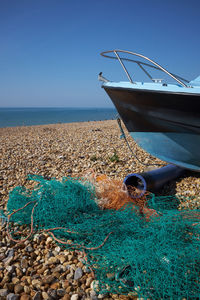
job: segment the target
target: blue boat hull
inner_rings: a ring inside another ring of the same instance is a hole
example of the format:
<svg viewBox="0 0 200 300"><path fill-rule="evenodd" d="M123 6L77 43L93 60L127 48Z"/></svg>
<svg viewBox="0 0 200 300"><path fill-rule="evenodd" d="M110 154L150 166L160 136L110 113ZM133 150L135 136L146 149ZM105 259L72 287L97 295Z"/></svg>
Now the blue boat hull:
<svg viewBox="0 0 200 300"><path fill-rule="evenodd" d="M191 170L200 171L200 94L192 94L172 92L167 92L139 90L134 86L130 89L112 86L108 86L104 85L103 87L110 97L129 132L139 146L152 155L162 160Z"/></svg>
<svg viewBox="0 0 200 300"><path fill-rule="evenodd" d="M146 132L130 132L130 134L138 145L146 151L152 155L162 160L179 166L185 168L196 171L200 171L200 136L196 134L180 133L176 133Z"/></svg>

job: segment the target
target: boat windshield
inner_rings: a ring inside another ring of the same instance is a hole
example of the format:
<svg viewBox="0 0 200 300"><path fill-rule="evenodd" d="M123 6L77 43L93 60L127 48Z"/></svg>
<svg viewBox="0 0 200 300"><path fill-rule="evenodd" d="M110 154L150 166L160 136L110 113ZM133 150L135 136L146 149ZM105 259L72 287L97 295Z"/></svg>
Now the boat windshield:
<svg viewBox="0 0 200 300"><path fill-rule="evenodd" d="M146 69L146 67L149 67L155 69L153 70L158 70L163 72L169 76L177 82L182 86L187 87L191 87L185 83L189 83L189 81L183 78L168 71L160 65L147 57L140 54L129 51L116 49L117 50L111 50L102 52L101 55L108 58L113 59L117 59L120 63L128 78L131 83L134 83L126 67L125 66L124 61L132 62L137 64L142 71L146 74L151 81L156 82L160 82L163 80L161 79L156 79L152 77L150 73ZM145 60L145 62L138 60L126 57L122 57L121 54L128 54L139 57Z"/></svg>

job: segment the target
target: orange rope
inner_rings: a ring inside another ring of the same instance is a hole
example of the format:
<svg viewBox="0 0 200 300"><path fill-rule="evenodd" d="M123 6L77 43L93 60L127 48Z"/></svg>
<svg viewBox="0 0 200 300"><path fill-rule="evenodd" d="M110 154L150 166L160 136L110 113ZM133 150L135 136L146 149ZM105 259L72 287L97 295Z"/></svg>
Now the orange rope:
<svg viewBox="0 0 200 300"><path fill-rule="evenodd" d="M144 217L147 222L149 221L151 217L158 217L158 213L153 209L147 208L147 199L148 191L142 196L140 196L141 192L140 190L138 195L138 192L135 187L129 186L127 188L123 188L123 184L121 180L115 179L111 179L105 175L101 175L96 177L96 182L92 183L96 186L96 191L98 199L98 205L105 209L113 209L117 210L122 209L131 204L132 208L136 213L138 212ZM133 194L134 198L131 197Z"/></svg>
<svg viewBox="0 0 200 300"><path fill-rule="evenodd" d="M20 208L13 212L8 216L7 229L7 234L10 240L19 244L19 243L23 243L24 242L32 235L33 231L33 215L35 207L39 204L34 202L37 202L35 201L31 201L26 204L26 205L21 208ZM17 240L13 238L12 237L9 231L9 224L11 216L18 212L18 211L22 210L30 204L32 203L36 203L35 204L33 207L31 214L31 227L30 232L26 238L22 240Z"/></svg>
<svg viewBox="0 0 200 300"><path fill-rule="evenodd" d="M27 204L13 212L8 216L7 229L7 233L10 240L16 242L17 244L25 242L32 234L33 232L33 215L35 207L39 204L34 202L37 202L35 201L31 201L27 203ZM26 238L20 241L13 238L12 237L9 231L9 224L11 216L18 212L18 211L22 210L30 204L32 203L35 203L31 213L31 228L30 232ZM44 230L44 232L48 232L54 239L56 241L60 243L61 244L68 244L69 246L69 242L66 242L55 237L55 236L51 231L62 229L69 233L78 234L77 232L74 232L62 227L54 227L56 228L52 228ZM95 247L87 247L82 245L76 244L70 244L71 246L75 246L81 248L83 248L87 250L94 250L98 249L103 246L109 237L112 232L110 232L106 237L103 242L99 246Z"/></svg>
<svg viewBox="0 0 200 300"><path fill-rule="evenodd" d="M81 248L88 250L96 250L102 247L105 243L109 237L113 232L110 232L106 237L102 243L103 244L98 245L100 246L94 247L87 247L82 245L70 243L68 242L66 242L55 237L55 235L50 231L48 231L50 235L54 238L54 240L61 244L73 246Z"/></svg>
<svg viewBox="0 0 200 300"><path fill-rule="evenodd" d="M84 250L83 251L84 257L87 264L91 272L93 278L95 278L95 275L93 270L91 266L89 266L88 259L86 254Z"/></svg>
<svg viewBox="0 0 200 300"><path fill-rule="evenodd" d="M66 232L74 234L78 234L80 233L68 230L64 227L57 227L53 228L46 229L43 231L47 232L55 230L59 230L62 229Z"/></svg>

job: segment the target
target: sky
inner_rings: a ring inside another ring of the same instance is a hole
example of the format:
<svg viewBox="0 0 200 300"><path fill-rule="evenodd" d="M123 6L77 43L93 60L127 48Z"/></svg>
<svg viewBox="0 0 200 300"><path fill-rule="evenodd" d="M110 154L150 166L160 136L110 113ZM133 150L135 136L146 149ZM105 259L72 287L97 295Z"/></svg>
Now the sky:
<svg viewBox="0 0 200 300"><path fill-rule="evenodd" d="M104 76L112 81L127 80L126 76L118 62L101 57L100 53L107 50L120 49L131 51L145 55L159 63L171 72L190 80L196 78L200 73L200 0L168 0L164 1L150 0L65 0L0 0L0 107L113 107L111 102L98 81L98 74L101 70ZM128 69L135 80L137 66L128 64Z"/></svg>

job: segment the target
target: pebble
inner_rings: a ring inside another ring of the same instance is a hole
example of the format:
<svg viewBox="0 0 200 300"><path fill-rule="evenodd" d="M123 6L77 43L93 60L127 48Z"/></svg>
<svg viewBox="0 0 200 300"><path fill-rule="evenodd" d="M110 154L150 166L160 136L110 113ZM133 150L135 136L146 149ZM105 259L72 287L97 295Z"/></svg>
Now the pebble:
<svg viewBox="0 0 200 300"><path fill-rule="evenodd" d="M26 269L28 267L28 263L27 259L23 257L21 261L21 267L22 269Z"/></svg>
<svg viewBox="0 0 200 300"><path fill-rule="evenodd" d="M8 251L6 253L7 257L13 257L14 255L14 249L8 249Z"/></svg>
<svg viewBox="0 0 200 300"><path fill-rule="evenodd" d="M63 296L62 300L70 300L70 298L71 298L69 294L67 294Z"/></svg>
<svg viewBox="0 0 200 300"><path fill-rule="evenodd" d="M53 256L54 257L50 257L47 262L47 265L54 264L55 264L59 263L59 259L58 258Z"/></svg>
<svg viewBox="0 0 200 300"><path fill-rule="evenodd" d="M48 237L46 241L46 244L48 244L52 242L54 240L50 237Z"/></svg>
<svg viewBox="0 0 200 300"><path fill-rule="evenodd" d="M49 297L48 293L44 292L42 292L42 298L45 299L49 299Z"/></svg>
<svg viewBox="0 0 200 300"><path fill-rule="evenodd" d="M51 298L55 299L57 298L57 291L54 289L49 289L48 292L49 297L53 297Z"/></svg>
<svg viewBox="0 0 200 300"><path fill-rule="evenodd" d="M58 254L61 250L61 249L58 245L56 248L55 246L55 250Z"/></svg>
<svg viewBox="0 0 200 300"><path fill-rule="evenodd" d="M13 256L9 257L11 256L6 257L4 260L3 258L3 262L5 266L9 266L13 260Z"/></svg>
<svg viewBox="0 0 200 300"><path fill-rule="evenodd" d="M79 296L78 294L74 294L71 296L71 300L78 300Z"/></svg>
<svg viewBox="0 0 200 300"><path fill-rule="evenodd" d="M98 300L98 298L94 290L93 290L91 291L90 292L90 296L91 300Z"/></svg>
<svg viewBox="0 0 200 300"><path fill-rule="evenodd" d="M63 297L66 293L65 289L57 289L57 294L59 297Z"/></svg>
<svg viewBox="0 0 200 300"><path fill-rule="evenodd" d="M27 294L31 293L30 292L30 287L28 286L24 286L24 292Z"/></svg>
<svg viewBox="0 0 200 300"><path fill-rule="evenodd" d="M92 277L88 277L86 280L86 287L90 287L91 283L93 282L93 278Z"/></svg>
<svg viewBox="0 0 200 300"><path fill-rule="evenodd" d="M59 260L62 265L66 260L66 257L64 255L60 255L56 257L59 259Z"/></svg>
<svg viewBox="0 0 200 300"><path fill-rule="evenodd" d="M6 284L6 287L11 294L14 290L14 284L10 282Z"/></svg>
<svg viewBox="0 0 200 300"><path fill-rule="evenodd" d="M34 249L30 246L27 246L26 249L26 251L31 252L33 252Z"/></svg>
<svg viewBox="0 0 200 300"><path fill-rule="evenodd" d="M9 293L11 294L8 294L6 299L9 300L19 300L20 298L18 297L20 296L13 293Z"/></svg>
<svg viewBox="0 0 200 300"><path fill-rule="evenodd" d="M24 291L24 287L20 284L18 284L14 286L14 290L15 294L19 294Z"/></svg>
<svg viewBox="0 0 200 300"><path fill-rule="evenodd" d="M21 281L16 277L13 277L12 279L12 283L15 285Z"/></svg>
<svg viewBox="0 0 200 300"><path fill-rule="evenodd" d="M44 276L42 282L44 284L49 284L53 282L54 279L55 281L55 277L52 275L47 275L49 276Z"/></svg>
<svg viewBox="0 0 200 300"><path fill-rule="evenodd" d="M6 289L0 289L0 300L2 296L3 297L4 297L8 295L8 290Z"/></svg>
<svg viewBox="0 0 200 300"><path fill-rule="evenodd" d="M33 300L42 300L42 294L39 290L38 293L37 291L33 298Z"/></svg>
<svg viewBox="0 0 200 300"><path fill-rule="evenodd" d="M77 268L75 271L74 276L74 280L77 280L81 278L83 274L83 272L81 268Z"/></svg>
<svg viewBox="0 0 200 300"><path fill-rule="evenodd" d="M14 273L15 267L13 266L7 266L6 269L8 271L8 275L10 272L11 274Z"/></svg>
<svg viewBox="0 0 200 300"><path fill-rule="evenodd" d="M22 294L24 295L21 295L20 300L31 300L31 299L30 295L26 294Z"/></svg>
<svg viewBox="0 0 200 300"><path fill-rule="evenodd" d="M40 280L36 279L33 279L32 282L32 286L35 288L39 288L40 286Z"/></svg>

